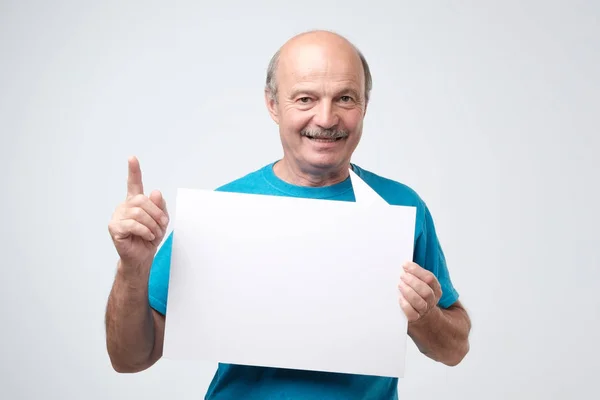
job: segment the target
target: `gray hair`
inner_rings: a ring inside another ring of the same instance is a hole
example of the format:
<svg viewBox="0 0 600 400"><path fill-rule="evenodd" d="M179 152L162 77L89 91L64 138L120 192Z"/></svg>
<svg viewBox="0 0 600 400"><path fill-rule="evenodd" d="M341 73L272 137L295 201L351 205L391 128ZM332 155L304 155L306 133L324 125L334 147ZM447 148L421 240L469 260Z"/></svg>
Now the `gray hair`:
<svg viewBox="0 0 600 400"><path fill-rule="evenodd" d="M276 73L279 62L281 50L278 50L271 59L268 65L266 79L266 89L273 100L277 103L278 86L276 78ZM352 45L359 56L363 67L365 82L365 99L368 103L370 97L370 93L372 89L372 78L368 62L362 53L356 46Z"/></svg>

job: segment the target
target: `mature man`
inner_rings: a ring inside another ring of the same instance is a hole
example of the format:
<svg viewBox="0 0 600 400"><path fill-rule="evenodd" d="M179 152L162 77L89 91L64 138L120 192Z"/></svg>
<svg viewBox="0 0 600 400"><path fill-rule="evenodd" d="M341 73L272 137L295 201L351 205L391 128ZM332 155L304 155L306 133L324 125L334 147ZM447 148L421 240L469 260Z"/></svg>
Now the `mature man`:
<svg viewBox="0 0 600 400"><path fill-rule="evenodd" d="M225 191L346 201L355 201L348 168L355 172L390 204L417 206L417 218L414 257L403 266L405 271L398 283L399 304L409 321L408 333L422 353L434 360L453 366L459 363L469 350L470 319L458 300L458 294L452 284L430 212L421 198L407 186L379 176L351 163L351 157L360 140L372 82L368 64L360 52L343 37L327 31L310 31L292 38L275 54L268 68L265 99L269 114L278 126L284 154L283 158L217 189ZM151 367L162 355L172 236L168 235L163 245L157 250L166 233L169 217L164 199L158 190L145 197L138 160L132 157L129 161L128 193L126 200L118 206L109 224L109 230L120 258L106 313L107 346L114 370L121 372L136 372ZM223 364L219 365L206 397L213 399L397 399L397 379L390 378Z"/></svg>

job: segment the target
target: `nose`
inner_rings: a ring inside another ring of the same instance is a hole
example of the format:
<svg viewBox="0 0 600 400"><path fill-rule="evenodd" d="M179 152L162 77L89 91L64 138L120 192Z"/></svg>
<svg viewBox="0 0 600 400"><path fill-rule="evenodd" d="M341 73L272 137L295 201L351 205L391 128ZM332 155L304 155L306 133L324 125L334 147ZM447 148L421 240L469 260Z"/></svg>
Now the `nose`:
<svg viewBox="0 0 600 400"><path fill-rule="evenodd" d="M324 101L319 102L319 104L315 111L316 112L313 119L318 126L323 129L329 129L335 127L339 122L339 117L336 110L330 101Z"/></svg>

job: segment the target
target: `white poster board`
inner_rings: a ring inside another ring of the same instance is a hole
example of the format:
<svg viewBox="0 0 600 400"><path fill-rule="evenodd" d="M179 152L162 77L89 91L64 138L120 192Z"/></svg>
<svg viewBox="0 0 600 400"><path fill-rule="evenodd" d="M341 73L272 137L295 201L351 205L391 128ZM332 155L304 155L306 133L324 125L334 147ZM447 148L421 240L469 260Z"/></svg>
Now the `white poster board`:
<svg viewBox="0 0 600 400"><path fill-rule="evenodd" d="M398 286L404 261L412 260L415 228L416 208L389 205L352 171L351 176L357 202L306 199L188 189L180 189L177 193L164 349L163 356L169 359L193 359L236 364L396 377L403 377L407 335L407 321L398 301Z"/></svg>

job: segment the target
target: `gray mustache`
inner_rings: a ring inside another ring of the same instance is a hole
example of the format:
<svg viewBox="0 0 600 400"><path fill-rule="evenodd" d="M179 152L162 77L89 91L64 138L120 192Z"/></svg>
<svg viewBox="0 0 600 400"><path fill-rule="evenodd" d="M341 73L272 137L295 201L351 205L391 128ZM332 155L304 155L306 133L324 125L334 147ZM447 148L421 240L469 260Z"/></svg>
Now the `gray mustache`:
<svg viewBox="0 0 600 400"><path fill-rule="evenodd" d="M301 136L306 136L311 138L322 139L331 139L344 138L348 136L348 131L341 129L305 129L301 131Z"/></svg>

